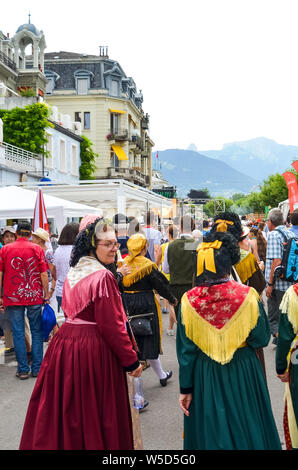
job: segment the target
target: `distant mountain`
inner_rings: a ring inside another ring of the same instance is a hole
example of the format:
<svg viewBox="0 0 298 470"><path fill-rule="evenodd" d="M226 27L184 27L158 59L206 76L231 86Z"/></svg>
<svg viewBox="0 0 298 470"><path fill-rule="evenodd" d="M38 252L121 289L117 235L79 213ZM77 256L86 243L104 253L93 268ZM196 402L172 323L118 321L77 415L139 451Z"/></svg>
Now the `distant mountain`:
<svg viewBox="0 0 298 470"><path fill-rule="evenodd" d="M158 165L161 165L161 171L163 176L169 183L169 185L173 185L177 187L178 196L182 197L186 197L190 189L194 189L207 188L212 196L224 196L228 197L237 192L247 193L256 188L257 180L242 173L232 168L224 162L201 154L196 151L175 149L170 149L163 151L158 151ZM156 152L153 156L153 168L155 164Z"/></svg>
<svg viewBox="0 0 298 470"><path fill-rule="evenodd" d="M236 170L240 171L255 179L260 183L270 175L277 173L282 173L291 166L291 162L298 158L298 147L279 144L273 140L263 137L241 142L237 142L225 144L221 150L216 150L198 151L202 154L215 159L219 161L224 162Z"/></svg>

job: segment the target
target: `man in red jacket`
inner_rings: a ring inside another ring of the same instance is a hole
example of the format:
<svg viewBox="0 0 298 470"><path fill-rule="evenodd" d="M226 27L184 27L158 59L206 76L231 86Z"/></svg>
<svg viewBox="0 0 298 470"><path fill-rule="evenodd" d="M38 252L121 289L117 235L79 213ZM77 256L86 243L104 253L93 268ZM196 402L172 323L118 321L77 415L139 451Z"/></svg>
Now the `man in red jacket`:
<svg viewBox="0 0 298 470"><path fill-rule="evenodd" d="M36 377L39 371L43 357L42 306L44 302L48 302L48 283L47 266L42 248L35 244L30 242L30 238L32 230L29 222L24 222L18 225L17 232L17 241L3 247L0 252L0 292L3 296L0 297L0 308L4 306L9 315L12 327L14 345L18 368L16 376L23 380L29 377L30 368L28 363L26 351L25 338L24 316L26 311L29 321L32 339L32 376Z"/></svg>

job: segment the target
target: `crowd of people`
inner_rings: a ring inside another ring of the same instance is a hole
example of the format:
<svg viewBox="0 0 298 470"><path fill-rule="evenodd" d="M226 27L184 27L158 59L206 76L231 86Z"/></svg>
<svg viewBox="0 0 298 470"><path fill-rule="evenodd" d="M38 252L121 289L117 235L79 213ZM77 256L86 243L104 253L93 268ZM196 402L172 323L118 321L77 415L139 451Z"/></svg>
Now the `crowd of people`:
<svg viewBox="0 0 298 470"><path fill-rule="evenodd" d="M285 385L284 430L287 450L298 448L298 296L298 284L287 280L278 273L283 260L285 241L298 236L298 210L293 211L286 223L282 213L278 208L270 210L267 220L249 220L234 213L224 212L209 220L197 222L189 215L168 222L167 226L158 228L153 212L148 212L143 221L117 213L111 221L87 214L79 223L66 224L53 251L48 234L43 228L33 232L29 222L20 222L17 227L6 227L2 230L0 256L0 322L7 355L15 354L17 363L16 378L24 380L32 376L37 378L28 407L19 449L52 450L142 449L139 412L149 405L146 399L138 411L133 404L134 383L148 366L157 376L157 386L166 387L173 374L172 370L164 370L160 356L162 349L162 316L168 312L167 335L176 335L176 347L179 370L180 396L176 398L184 415L184 449L217 450L282 450L281 444L271 406L266 377L266 363L263 350L271 340L276 347L276 374ZM42 306L52 302L55 295L57 312L63 311L63 322L58 322L49 336L45 354L42 320Z"/></svg>

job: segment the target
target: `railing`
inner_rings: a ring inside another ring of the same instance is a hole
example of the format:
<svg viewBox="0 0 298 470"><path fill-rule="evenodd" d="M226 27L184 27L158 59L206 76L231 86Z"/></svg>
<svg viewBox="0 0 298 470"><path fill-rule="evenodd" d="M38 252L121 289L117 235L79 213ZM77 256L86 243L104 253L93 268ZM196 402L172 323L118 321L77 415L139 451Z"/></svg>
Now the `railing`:
<svg viewBox="0 0 298 470"><path fill-rule="evenodd" d="M128 140L128 129L119 129L117 130L112 131L105 137L109 140L125 141Z"/></svg>
<svg viewBox="0 0 298 470"><path fill-rule="evenodd" d="M108 177L111 178L121 178L138 183L139 183L144 186L150 185L149 184L149 178L138 170L130 168L113 167L109 167L108 170Z"/></svg>
<svg viewBox="0 0 298 470"><path fill-rule="evenodd" d="M41 156L35 153L28 151L7 143L3 142L2 147L5 151L0 152L0 163L1 163L13 169L21 171L27 171L35 173L38 172L39 174L42 170L42 160Z"/></svg>
<svg viewBox="0 0 298 470"><path fill-rule="evenodd" d="M0 62L4 63L4 64L10 68L15 71L17 70L16 64L8 57L1 51L0 52Z"/></svg>
<svg viewBox="0 0 298 470"><path fill-rule="evenodd" d="M132 135L130 141L131 139L131 143L137 146L140 150L144 150L144 145L143 140L140 136L136 135Z"/></svg>

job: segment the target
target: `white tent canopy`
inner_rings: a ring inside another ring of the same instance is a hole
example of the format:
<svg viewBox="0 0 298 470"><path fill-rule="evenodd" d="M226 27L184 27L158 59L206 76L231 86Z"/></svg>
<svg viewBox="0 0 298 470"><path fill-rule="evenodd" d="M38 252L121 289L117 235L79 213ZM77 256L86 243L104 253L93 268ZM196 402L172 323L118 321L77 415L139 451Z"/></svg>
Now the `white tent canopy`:
<svg viewBox="0 0 298 470"><path fill-rule="evenodd" d="M34 211L37 196L38 186L35 191L15 186L0 187L0 219L33 219ZM101 209L92 207L88 205L81 204L63 199L43 193L46 210L48 218L53 218L59 233L67 222L67 218L76 217L81 217L87 214L97 214L102 217L102 213Z"/></svg>

